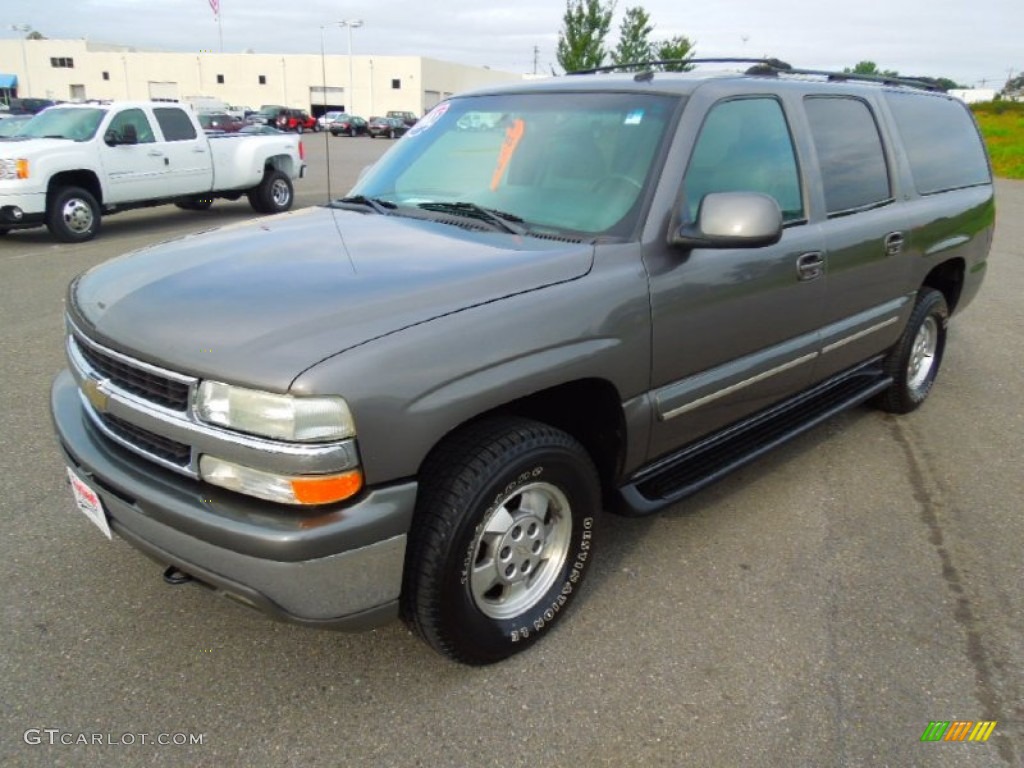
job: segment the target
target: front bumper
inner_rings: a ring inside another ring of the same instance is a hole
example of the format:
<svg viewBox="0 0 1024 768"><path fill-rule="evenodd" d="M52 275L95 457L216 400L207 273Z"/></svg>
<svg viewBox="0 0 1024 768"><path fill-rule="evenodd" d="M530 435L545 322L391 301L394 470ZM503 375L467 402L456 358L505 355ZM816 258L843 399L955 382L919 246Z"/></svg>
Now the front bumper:
<svg viewBox="0 0 1024 768"><path fill-rule="evenodd" d="M156 466L120 448L99 435L84 411L80 392L68 370L56 377L51 394L51 409L56 432L68 464L101 497L112 531L162 564L175 566L202 584L279 619L342 629L363 629L376 626L397 616L407 535L415 501L416 483L408 482L370 490L355 504L326 506L309 511L258 501L186 478Z"/></svg>
<svg viewBox="0 0 1024 768"><path fill-rule="evenodd" d="M27 193L23 192L11 193L4 191L0 191L0 228L9 229L18 229L35 227L44 223L46 198L44 192L36 193Z"/></svg>

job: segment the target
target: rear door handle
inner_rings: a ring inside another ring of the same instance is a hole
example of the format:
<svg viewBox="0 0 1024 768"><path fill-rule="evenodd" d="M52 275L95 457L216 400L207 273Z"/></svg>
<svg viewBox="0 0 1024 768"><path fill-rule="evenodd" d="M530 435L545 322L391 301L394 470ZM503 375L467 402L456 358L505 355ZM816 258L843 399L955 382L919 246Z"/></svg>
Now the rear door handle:
<svg viewBox="0 0 1024 768"><path fill-rule="evenodd" d="M805 253L798 257L796 264L798 279L802 281L808 281L821 277L824 273L825 258L821 251Z"/></svg>
<svg viewBox="0 0 1024 768"><path fill-rule="evenodd" d="M899 232L894 232L887 235L884 240L885 252L886 256L894 256L898 254L902 251L905 240L903 234Z"/></svg>
<svg viewBox="0 0 1024 768"><path fill-rule="evenodd" d="M147 154L152 157L162 157L164 153L158 150L150 150Z"/></svg>

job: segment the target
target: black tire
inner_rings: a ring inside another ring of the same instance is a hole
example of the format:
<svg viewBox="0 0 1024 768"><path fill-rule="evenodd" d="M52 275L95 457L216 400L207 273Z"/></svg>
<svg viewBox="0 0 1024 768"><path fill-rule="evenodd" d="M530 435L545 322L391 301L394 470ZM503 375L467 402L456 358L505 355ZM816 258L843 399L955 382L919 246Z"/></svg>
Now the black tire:
<svg viewBox="0 0 1024 768"><path fill-rule="evenodd" d="M390 139L394 139L396 138L395 131L394 129L390 129L389 133L389 137Z"/></svg>
<svg viewBox="0 0 1024 768"><path fill-rule="evenodd" d="M10 229L4 228L0 228L0 237L5 236L10 232Z"/></svg>
<svg viewBox="0 0 1024 768"><path fill-rule="evenodd" d="M350 127L349 132L349 136L353 138L356 136L356 131L355 127Z"/></svg>
<svg viewBox="0 0 1024 768"><path fill-rule="evenodd" d="M908 413L919 407L928 396L937 377L945 348L949 311L943 293L930 288L923 288L918 294L915 306L902 335L895 346L890 350L883 363L884 372L893 378L894 384L874 400L876 406L887 412L901 414Z"/></svg>
<svg viewBox="0 0 1024 768"><path fill-rule="evenodd" d="M296 126L296 131L298 134L302 134L304 132L304 128L301 124Z"/></svg>
<svg viewBox="0 0 1024 768"><path fill-rule="evenodd" d="M251 206L257 212L270 214L283 212L290 209L294 201L294 193L291 181L284 173L275 169L268 169L259 185L248 193L248 199Z"/></svg>
<svg viewBox="0 0 1024 768"><path fill-rule="evenodd" d="M175 206L183 210L194 211L202 211L210 209L214 203L211 197L206 199L195 199L176 202Z"/></svg>
<svg viewBox="0 0 1024 768"><path fill-rule="evenodd" d="M79 187L70 186L54 190L49 198L45 217L47 227L53 236L61 242L75 243L89 241L98 233L101 222L101 212L95 197L88 191Z"/></svg>
<svg viewBox="0 0 1024 768"><path fill-rule="evenodd" d="M435 650L459 662L474 665L494 663L528 648L556 624L577 594L593 556L594 538L601 506L601 494L596 469L585 449L570 435L544 424L520 418L493 418L466 427L451 435L429 456L420 473L421 483L407 548L401 606L403 620Z"/></svg>

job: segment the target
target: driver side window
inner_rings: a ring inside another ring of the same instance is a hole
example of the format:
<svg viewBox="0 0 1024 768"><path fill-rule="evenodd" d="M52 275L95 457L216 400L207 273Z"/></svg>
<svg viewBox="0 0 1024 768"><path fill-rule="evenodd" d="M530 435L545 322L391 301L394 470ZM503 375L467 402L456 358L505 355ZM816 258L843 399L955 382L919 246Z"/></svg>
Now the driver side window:
<svg viewBox="0 0 1024 768"><path fill-rule="evenodd" d="M119 137L125 137L124 128L129 125L134 127L137 138L137 144L152 143L156 140L154 134L146 114L140 109L127 109L117 114L110 123L108 131L112 131Z"/></svg>
<svg viewBox="0 0 1024 768"><path fill-rule="evenodd" d="M798 167L792 141L781 105L773 98L743 98L718 103L707 115L696 143L684 180L685 200L690 222L695 220L700 201L709 193L738 191L759 192L773 197L778 202L785 222L798 221L805 218Z"/></svg>

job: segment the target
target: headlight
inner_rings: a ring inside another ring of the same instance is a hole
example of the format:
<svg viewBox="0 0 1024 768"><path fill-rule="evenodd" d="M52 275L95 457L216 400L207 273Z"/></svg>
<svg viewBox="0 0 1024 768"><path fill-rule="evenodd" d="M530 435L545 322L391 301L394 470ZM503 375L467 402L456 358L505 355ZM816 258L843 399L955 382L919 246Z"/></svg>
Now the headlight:
<svg viewBox="0 0 1024 768"><path fill-rule="evenodd" d="M355 435L355 426L346 402L341 397L300 397L262 392L213 381L204 381L199 385L194 412L203 421L246 433L289 441L304 442L320 442L344 439Z"/></svg>
<svg viewBox="0 0 1024 768"><path fill-rule="evenodd" d="M29 161L24 158L12 159L0 159L0 179L6 180L17 179L25 179L29 178Z"/></svg>

